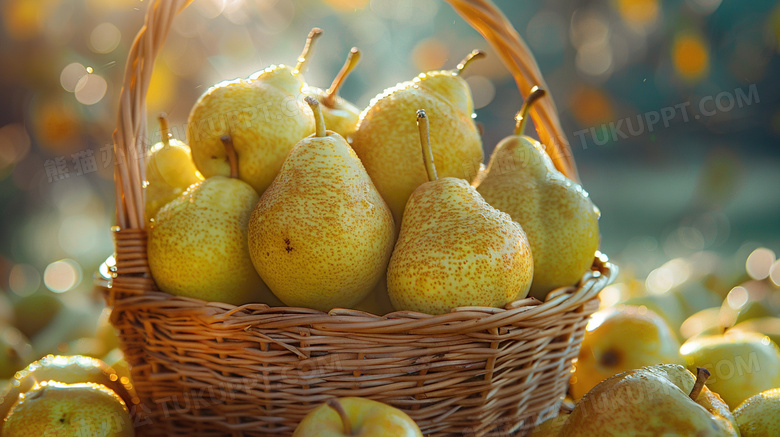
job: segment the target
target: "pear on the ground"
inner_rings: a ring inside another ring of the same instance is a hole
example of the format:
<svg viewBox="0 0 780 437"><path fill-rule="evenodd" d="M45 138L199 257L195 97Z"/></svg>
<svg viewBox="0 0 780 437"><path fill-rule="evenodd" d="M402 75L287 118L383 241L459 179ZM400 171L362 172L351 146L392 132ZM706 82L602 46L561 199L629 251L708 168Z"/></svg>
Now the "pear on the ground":
<svg viewBox="0 0 780 437"><path fill-rule="evenodd" d="M482 54L476 51L459 64L457 70L439 71L424 73L411 81L401 83L384 91L375 97L361 114L352 145L380 193L392 211L398 229L400 227L406 203L414 190L428 180L418 146L418 134L414 126L405 120L419 108L423 108L431 118L430 127L430 140L439 176L460 178L472 182L476 176L484 155L481 139L472 116L474 108L469 87L460 74L470 61Z"/></svg>
<svg viewBox="0 0 780 437"><path fill-rule="evenodd" d="M187 135L196 167L206 177L230 175L230 166L220 139L227 134L232 137L239 162L239 178L251 185L260 196L274 179L291 148L300 140L314 131L314 125L310 109L303 101L302 89L306 86L302 76L312 44L321 33L320 29L313 29L296 66L274 65L254 74L247 79L237 79L219 83L210 88L195 104L189 116Z"/></svg>
<svg viewBox="0 0 780 437"><path fill-rule="evenodd" d="M161 209L149 228L148 247L148 258L151 271L157 285L162 291L175 295L239 305L249 303L265 303L275 306L280 305L257 274L251 262L247 240L247 229L251 212L260 198L251 186L237 178L237 162L230 137L223 137L224 146L231 159L231 177L214 176L192 186L179 197Z"/></svg>
<svg viewBox="0 0 780 437"><path fill-rule="evenodd" d="M575 285L591 267L600 241L598 223L600 213L582 187L558 171L540 143L532 138L522 135L528 111L534 102L545 95L544 91L535 87L516 118L518 122L514 134L504 139L496 146L488 165L487 174L477 188L479 192L490 205L508 214L521 225L527 234L534 255L534 277L529 295L544 301L549 292L557 287Z"/></svg>
<svg viewBox="0 0 780 437"><path fill-rule="evenodd" d="M420 109L418 116L423 153L423 161L429 181L417 187L407 203L400 234L391 258L387 273L389 295L395 309L416 311L431 314L441 314L461 306L503 307L508 303L527 295L533 275L533 261L530 247L523 229L506 214L490 206L466 180L449 177L438 178L428 134L427 115Z"/></svg>
<svg viewBox="0 0 780 437"><path fill-rule="evenodd" d="M760 317L758 318L753 318L737 324L730 328L729 331L756 332L767 336L776 344L780 345L780 318L776 317Z"/></svg>
<svg viewBox="0 0 780 437"><path fill-rule="evenodd" d="M140 401L131 382L128 378L123 379L113 368L101 360L84 356L70 356L48 355L28 365L28 366L15 374L8 388L0 396L0 417L6 417L11 408L21 394L29 392L36 384L46 381L53 381L70 384L81 383L91 383L100 384L109 388L121 398L129 406L137 405Z"/></svg>
<svg viewBox="0 0 780 437"><path fill-rule="evenodd" d="M597 385L579 401L562 428L559 435L568 437L617 435L624 436L668 435L683 436L739 436L736 423L728 407L718 396L704 385L707 375L706 370L699 371L695 377L681 365L660 365L631 370L615 375Z"/></svg>
<svg viewBox="0 0 780 437"><path fill-rule="evenodd" d="M21 395L5 420L3 431L3 437L58 436L68 436L133 437L135 433L128 409L122 399L111 390L103 385L91 383L66 384L50 381L41 383L25 394Z"/></svg>
<svg viewBox="0 0 780 437"><path fill-rule="evenodd" d="M712 307L696 312L685 320L680 327L680 334L683 339L687 339L701 335L711 335L722 334L724 330L722 314L720 307Z"/></svg>
<svg viewBox="0 0 780 437"><path fill-rule="evenodd" d="M20 298L15 302L13 307L14 313L15 325L27 338L32 338L47 327L63 309L64 305L58 296L46 290L37 292Z"/></svg>
<svg viewBox="0 0 780 437"><path fill-rule="evenodd" d="M277 177L257 204L251 216L248 239L252 262L260 275L276 296L289 306L300 306L327 311L336 307L349 308L363 299L375 286L385 272L395 239L395 229L391 212L377 191L356 154L339 134L326 130L319 103L310 96L306 98L316 118L316 132L298 143L290 152Z"/></svg>
<svg viewBox="0 0 780 437"><path fill-rule="evenodd" d="M575 400L582 398L586 393L603 380L618 373L647 366L662 364L685 364L679 353L680 344L672 330L660 316L647 308L625 305L603 309L593 314L586 328L574 372L571 379L570 392Z"/></svg>
<svg viewBox="0 0 780 437"><path fill-rule="evenodd" d="M706 368L713 374L706 384L710 389L718 393L730 407L734 408L746 399L765 390L780 386L780 348L765 335L750 332L728 331L723 335L700 336L689 339L681 346L680 351L689 369L700 367Z"/></svg>
<svg viewBox="0 0 780 437"><path fill-rule="evenodd" d="M294 431L293 437L422 437L422 433L414 421L404 412L387 404L366 398L350 397L336 399L332 398L308 413Z"/></svg>
<svg viewBox="0 0 780 437"><path fill-rule="evenodd" d="M623 304L637 306L644 306L662 317L668 324L679 338L679 330L686 317L685 313L680 306L676 296L668 292L657 293L634 296L618 303Z"/></svg>
<svg viewBox="0 0 780 437"><path fill-rule="evenodd" d="M360 52L357 48L353 47L350 52L344 65L327 90L311 86L304 88L304 94L310 95L316 98L320 103L325 124L329 130L336 132L349 142L353 136L356 130L359 117L361 111L353 104L338 95L338 92L346 78L356 66L360 58Z"/></svg>
<svg viewBox="0 0 780 437"><path fill-rule="evenodd" d="M161 129L161 141L152 147L146 159L146 183L144 187L145 193L145 213L147 221L155 216L162 207L180 195L191 185L203 180L192 159L190 148L185 143L170 137L166 116L161 114L158 118Z"/></svg>
<svg viewBox="0 0 780 437"><path fill-rule="evenodd" d="M746 400L737 407L733 412L742 437L753 437L776 436L780 435L780 388L774 388L755 395Z"/></svg>

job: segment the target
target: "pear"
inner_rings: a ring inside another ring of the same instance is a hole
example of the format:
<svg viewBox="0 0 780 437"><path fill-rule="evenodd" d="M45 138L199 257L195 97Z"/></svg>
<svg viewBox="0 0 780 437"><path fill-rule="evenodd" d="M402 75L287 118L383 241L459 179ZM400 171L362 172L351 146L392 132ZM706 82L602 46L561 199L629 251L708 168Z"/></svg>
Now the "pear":
<svg viewBox="0 0 780 437"><path fill-rule="evenodd" d="M624 436L666 435L709 436L739 436L736 423L727 406L718 396L704 385L709 372L701 368L695 377L681 365L667 364L631 370L613 376L597 385L580 400L561 429L559 435L568 437L617 435Z"/></svg>
<svg viewBox="0 0 780 437"><path fill-rule="evenodd" d="M0 417L6 417L9 411L20 395L28 392L33 389L36 384L46 381L53 381L70 384L81 383L94 383L104 385L118 395L127 405L132 406L139 403L135 390L128 378L123 379L113 368L101 360L84 356L62 356L48 355L28 365L28 366L15 374L8 389L0 395ZM0 432L2 429L2 421L0 421Z"/></svg>
<svg viewBox="0 0 780 437"><path fill-rule="evenodd" d="M713 375L707 382L708 387L719 394L731 408L735 408L746 399L765 390L780 386L780 348L766 336L758 333L729 330L725 334L694 337L684 342L679 351L689 368L702 367L710 371Z"/></svg>
<svg viewBox="0 0 780 437"><path fill-rule="evenodd" d="M592 315L586 327L579 354L571 380L570 392L577 401L601 381L613 375L629 370L657 364L685 364L679 352L680 343L671 329L661 317L652 311L645 308L626 305L621 305L600 310Z"/></svg>
<svg viewBox="0 0 780 437"><path fill-rule="evenodd" d="M252 213L249 225L249 248L254 266L276 296L289 306L300 306L327 311L336 307L347 308L359 302L374 288L386 269L395 239L395 230L391 212L377 191L356 154L338 133L326 131L320 104L309 95L305 100L312 108L316 121L316 133L298 142L290 152L275 180L263 195Z"/></svg>
<svg viewBox="0 0 780 437"><path fill-rule="evenodd" d="M49 381L36 386L26 394L22 394L11 410L3 428L3 437L53 436L73 436L132 437L135 433L128 409L120 397L103 385L91 383L67 384Z"/></svg>
<svg viewBox="0 0 780 437"><path fill-rule="evenodd" d="M19 370L23 368L32 359L34 354L33 349L25 335L17 329L11 326L4 326L0 325L0 380L11 378Z"/></svg>
<svg viewBox="0 0 780 437"><path fill-rule="evenodd" d="M351 103L339 96L338 92L346 78L356 66L360 58L360 51L354 46L350 52L344 65L327 90L310 86L304 89L304 93L315 97L320 103L325 125L331 130L339 134L349 142L357 128L357 124L359 117L361 111Z"/></svg>
<svg viewBox="0 0 780 437"><path fill-rule="evenodd" d="M418 110L417 115L425 167L429 181L417 187L407 203L400 234L391 258L387 273L387 288L393 307L397 310L409 310L432 314L441 314L462 306L504 307L508 303L526 296L533 276L533 261L529 244L523 229L506 214L490 206L466 180L455 178L438 178L428 134L427 117L424 110Z"/></svg>
<svg viewBox="0 0 780 437"><path fill-rule="evenodd" d="M313 132L314 126L310 109L303 101L302 91L306 83L301 74L305 67L313 43L322 32L316 28L310 33L305 47L297 65L293 68L283 65L274 65L254 74L247 79L237 79L219 83L207 90L194 106L189 116L188 133L193 159L198 170L206 177L230 175L230 166L220 139L226 135L231 135L239 162L239 178L251 185L260 196L274 179L291 148L301 139Z"/></svg>
<svg viewBox="0 0 780 437"><path fill-rule="evenodd" d="M155 144L150 150L146 162L145 209L147 221L155 216L159 209L177 197L191 185L204 180L193 164L190 148L181 141L170 138L166 116L162 113L158 118L161 129L161 142Z"/></svg>
<svg viewBox="0 0 780 437"><path fill-rule="evenodd" d="M280 304L273 296L258 275L251 263L247 241L247 228L250 215L259 197L251 186L235 177L239 172L231 138L223 136L223 143L231 162L231 177L214 176L192 186L179 197L162 208L151 223L148 240L148 260L151 271L157 285L161 290L170 294L239 305L247 303L265 303L276 306Z"/></svg>
<svg viewBox="0 0 780 437"><path fill-rule="evenodd" d="M531 245L534 258L534 277L530 295L543 301L548 293L558 287L574 285L591 266L599 243L599 231L598 226L599 210L594 206L587 193L580 185L568 179L554 167L542 144L522 134L529 109L534 102L546 94L535 86L516 118L518 122L514 135L506 138L497 145L488 164L488 173L477 188L479 192L490 205L508 214L523 226Z"/></svg>
<svg viewBox="0 0 780 437"><path fill-rule="evenodd" d="M756 332L766 335L776 344L780 345L780 318L776 317L761 317L744 321L729 328L729 331Z"/></svg>
<svg viewBox="0 0 780 437"><path fill-rule="evenodd" d="M479 166L483 159L482 141L473 119L473 104L470 89L460 75L469 62L481 56L482 52L476 51L458 65L457 70L439 71L423 73L411 81L404 82L386 90L375 97L361 114L352 144L377 188L393 212L396 226L400 227L406 203L413 191L428 180L423 162L416 145L418 141L414 126L403 121L417 109L424 108L431 118L430 129L431 146L437 163L437 171L443 177L457 177L471 182L476 177Z"/></svg>
<svg viewBox="0 0 780 437"><path fill-rule="evenodd" d="M387 289L387 277L385 272L380 279L372 291L362 300L352 307L353 309L366 312L372 314L382 316L393 311L393 307Z"/></svg>
<svg viewBox="0 0 780 437"><path fill-rule="evenodd" d="M775 435L774 436L780 435L780 388L775 388L757 394L748 399L738 406L733 412L742 437L755 437Z"/></svg>

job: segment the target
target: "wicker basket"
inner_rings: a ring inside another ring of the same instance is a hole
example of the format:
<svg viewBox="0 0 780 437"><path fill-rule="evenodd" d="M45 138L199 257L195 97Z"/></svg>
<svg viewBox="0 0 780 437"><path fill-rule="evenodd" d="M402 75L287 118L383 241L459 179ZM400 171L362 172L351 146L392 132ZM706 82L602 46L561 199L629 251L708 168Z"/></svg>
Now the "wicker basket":
<svg viewBox="0 0 780 437"><path fill-rule="evenodd" d="M176 14L190 2L183 0L154 0L129 54L121 96L117 129L114 134L116 160L115 175L118 225L114 229L117 262L111 282L105 285L106 300L113 307L112 322L118 329L141 403L133 407L140 435L236 436L290 435L305 413L331 396L365 396L405 409L427 435L507 436L530 429L542 419L557 412L568 385L573 360L577 355L587 319L598 307L597 293L614 278L614 267L602 256L597 256L591 269L576 286L558 289L544 303L528 298L511 303L505 309L470 307L435 316L411 312L397 312L381 317L353 310L336 309L326 314L315 310L254 304L239 306L171 296L157 290L147 265L142 188L146 125L145 96L155 59ZM489 0L447 0L453 8L491 43L513 75L523 96L535 85L545 86L538 67L515 30ZM543 142L549 145L555 165L572 179L578 176L551 97L541 100L531 114Z"/></svg>

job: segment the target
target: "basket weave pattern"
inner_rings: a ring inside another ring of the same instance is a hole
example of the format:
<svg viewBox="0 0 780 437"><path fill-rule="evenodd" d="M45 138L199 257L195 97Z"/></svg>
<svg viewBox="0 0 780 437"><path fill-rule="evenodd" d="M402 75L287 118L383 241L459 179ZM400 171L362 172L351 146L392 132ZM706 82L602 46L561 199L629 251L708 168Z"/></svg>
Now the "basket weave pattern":
<svg viewBox="0 0 780 437"><path fill-rule="evenodd" d="M155 59L176 14L190 3L184 0L155 0L149 4L146 20L129 53L114 140L117 163L115 170L118 227L113 231L116 248L116 273L105 293L108 304L113 307L112 322L119 330L123 348L142 404L134 406L139 435L257 436L290 434L306 413L329 397L364 396L389 403L407 412L428 436L504 436L533 427L543 415L555 414L567 387L573 359L577 356L587 319L598 307L597 293L613 279L615 267L599 256L577 286L558 289L543 303L530 298L513 302L503 309L476 307L458 308L447 314L434 316L412 312L397 312L381 317L353 310L336 309L326 314L317 310L251 304L239 306L172 296L157 290L146 260L143 190L146 122L145 96ZM535 85L545 86L538 67L513 27L489 0L447 0L496 50L515 79L523 96ZM576 170L551 97L541 100L531 115L558 169L576 180Z"/></svg>

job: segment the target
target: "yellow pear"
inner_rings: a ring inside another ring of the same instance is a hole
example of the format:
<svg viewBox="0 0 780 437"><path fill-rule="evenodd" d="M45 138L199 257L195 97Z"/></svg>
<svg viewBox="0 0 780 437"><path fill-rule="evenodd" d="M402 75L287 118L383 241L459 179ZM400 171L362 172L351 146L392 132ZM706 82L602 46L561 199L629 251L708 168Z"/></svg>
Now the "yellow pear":
<svg viewBox="0 0 780 437"><path fill-rule="evenodd" d="M736 423L728 407L718 396L704 385L708 372L702 368L695 377L681 365L660 365L631 370L613 376L598 384L580 400L562 427L559 435L569 437L593 436L598 437L611 435L632 436L738 436Z"/></svg>
<svg viewBox="0 0 780 437"><path fill-rule="evenodd" d="M188 123L188 137L195 165L204 177L219 176L229 176L230 166L220 139L226 135L231 135L239 161L239 178L251 185L260 196L274 179L291 148L301 139L313 132L314 126L310 109L303 101L302 91L305 85L301 73L305 67L309 52L313 42L322 32L315 28L309 35L306 45L297 65L293 68L283 65L274 65L254 74L247 79L238 79L222 82L208 89L191 110Z"/></svg>
<svg viewBox="0 0 780 437"><path fill-rule="evenodd" d="M307 307L327 311L335 307L349 308L364 298L376 285L386 268L395 239L395 230L391 212L377 191L356 154L339 134L326 130L319 102L310 96L305 99L312 108L316 121L316 132L296 144L285 161L277 177L254 208L249 225L249 247L252 261L257 271L276 296L288 305Z"/></svg>
<svg viewBox="0 0 780 437"><path fill-rule="evenodd" d="M755 395L746 400L737 407L733 412L742 437L753 437L776 436L780 435L780 388L774 388Z"/></svg>
<svg viewBox="0 0 780 437"><path fill-rule="evenodd" d="M252 211L259 198L251 186L235 177L238 173L238 164L230 137L223 137L224 146L231 161L231 177L214 176L192 186L179 197L161 209L151 224L147 243L149 266L157 286L163 291L171 294L238 305L249 303L265 303L275 306L280 305L260 278L252 265L247 242L247 228Z"/></svg>
<svg viewBox="0 0 780 437"><path fill-rule="evenodd" d="M369 399L354 397L346 397L335 399L330 399L307 414L294 431L293 437L423 437L418 425L404 412L384 403Z"/></svg>
<svg viewBox="0 0 780 437"><path fill-rule="evenodd" d="M776 344L780 345L780 318L776 317L760 317L757 318L746 320L735 325L728 330L731 331L756 332L766 335Z"/></svg>
<svg viewBox="0 0 780 437"><path fill-rule="evenodd" d="M680 351L689 368L704 367L713 375L707 382L708 387L719 394L730 407L734 408L748 398L765 390L780 386L780 348L764 335L750 332L728 331L723 335L700 336L689 339L681 346Z"/></svg>
<svg viewBox="0 0 780 437"><path fill-rule="evenodd" d="M314 97L320 102L325 124L329 129L339 134L349 142L353 136L357 128L357 124L359 117L361 111L351 103L339 96L338 92L346 78L356 66L360 58L360 53L357 48L353 47L350 52L344 65L327 90L310 86L304 88L304 94L310 95Z"/></svg>
<svg viewBox="0 0 780 437"><path fill-rule="evenodd" d="M643 306L661 316L668 324L679 338L679 331L682 324L685 320L685 314L679 303L679 301L675 295L669 292L657 293L635 296L619 302L622 304L636 306ZM642 291L646 292L643 286Z"/></svg>
<svg viewBox="0 0 780 437"><path fill-rule="evenodd" d="M120 397L103 385L91 383L67 384L50 381L41 383L28 392L21 395L6 419L3 429L3 437L57 436L70 437L90 436L95 437L133 437L135 433L127 407Z"/></svg>
<svg viewBox="0 0 780 437"><path fill-rule="evenodd" d="M523 229L506 214L490 206L466 180L450 177L438 178L428 134L427 115L420 109L417 116L423 152L423 163L429 180L415 189L406 206L400 233L388 267L387 276L388 293L395 309L416 311L431 314L441 314L462 306L503 307L508 303L526 296L533 276L533 261L529 244Z"/></svg>
<svg viewBox="0 0 780 437"><path fill-rule="evenodd" d="M603 380L618 373L642 367L660 364L685 364L679 353L680 343L670 328L662 318L647 308L624 305L604 309L593 314L586 328L574 372L571 379L570 392L575 400L582 398L586 393Z"/></svg>
<svg viewBox="0 0 780 437"><path fill-rule="evenodd" d="M490 205L508 214L521 225L527 234L534 256L534 278L529 295L543 301L549 291L559 287L574 285L591 266L599 245L598 210L593 204L587 192L578 184L568 179L554 167L542 144L522 134L529 109L536 100L544 96L545 92L535 87L517 117L517 124L514 135L506 138L498 144L492 154L485 177L477 188L479 192Z"/></svg>
<svg viewBox="0 0 780 437"><path fill-rule="evenodd" d="M52 381L69 384L82 383L91 383L100 384L110 389L115 393L129 406L133 406L139 402L133 386L129 379L123 379L113 368L102 361L94 358L82 356L70 356L48 355L32 363L15 374L9 386L0 397L0 418L6 417L11 408L20 395L31 391L39 382ZM0 430L2 427L2 422L0 422Z"/></svg>
<svg viewBox="0 0 780 437"><path fill-rule="evenodd" d="M166 117L161 114L158 118L161 129L161 141L153 146L150 150L146 160L145 208L145 213L147 220L152 219L162 207L180 195L191 185L204 180L195 167L189 147L181 141L170 138Z"/></svg>
<svg viewBox="0 0 780 437"><path fill-rule="evenodd" d="M476 51L459 64L457 70L429 72L385 90L374 98L360 116L352 146L362 161L380 193L392 211L398 229L399 228L406 203L413 191L428 180L422 158L419 153L417 133L413 125L404 121L418 109L423 107L432 119L430 126L430 141L440 176L466 179L469 183L475 178L483 156L482 142L472 117L473 105L470 89L460 74L472 59L482 55Z"/></svg>
<svg viewBox="0 0 780 437"><path fill-rule="evenodd" d="M704 309L693 314L684 321L680 327L681 338L686 339L701 335L710 335L721 334L725 331L722 322L722 315L720 307L713 307Z"/></svg>

